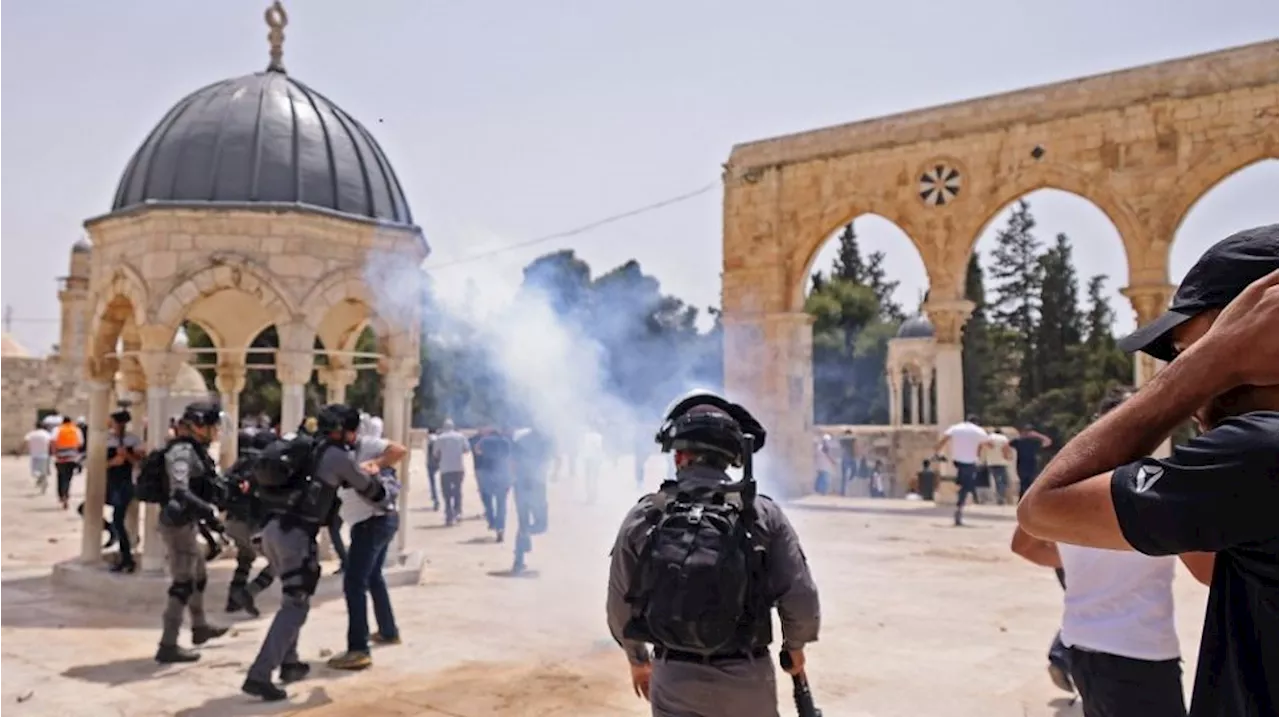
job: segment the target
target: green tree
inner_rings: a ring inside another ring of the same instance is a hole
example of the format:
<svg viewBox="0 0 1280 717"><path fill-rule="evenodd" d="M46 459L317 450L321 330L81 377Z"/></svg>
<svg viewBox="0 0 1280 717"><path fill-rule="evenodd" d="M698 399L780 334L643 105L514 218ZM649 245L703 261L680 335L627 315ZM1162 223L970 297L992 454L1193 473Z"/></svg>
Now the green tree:
<svg viewBox="0 0 1280 717"><path fill-rule="evenodd" d="M976 251L971 255L966 269L965 298L974 303L974 309L964 328L962 339L962 361L964 381L964 402L966 413L976 414L989 421L991 408L995 402L992 371L993 357L991 342L991 328L987 317L986 294L984 275L979 255Z"/></svg>
<svg viewBox="0 0 1280 717"><path fill-rule="evenodd" d="M1041 380L1036 360L1035 341L1039 312L1039 301L1042 278L1039 241L1032 232L1036 225L1027 202L1021 199L1014 208L1005 227L997 235L995 248L992 253L991 275L997 283L993 291L994 299L988 303L991 320L1003 329L996 350L1000 356L1016 362L1019 400L1024 404L1041 392Z"/></svg>
<svg viewBox="0 0 1280 717"><path fill-rule="evenodd" d="M1038 318L1033 343L1041 390L1064 389L1070 387L1080 387L1084 376L1083 347L1084 319L1080 312L1077 289L1077 276L1072 261L1072 251L1069 237L1060 233L1051 247L1039 259L1041 279Z"/></svg>

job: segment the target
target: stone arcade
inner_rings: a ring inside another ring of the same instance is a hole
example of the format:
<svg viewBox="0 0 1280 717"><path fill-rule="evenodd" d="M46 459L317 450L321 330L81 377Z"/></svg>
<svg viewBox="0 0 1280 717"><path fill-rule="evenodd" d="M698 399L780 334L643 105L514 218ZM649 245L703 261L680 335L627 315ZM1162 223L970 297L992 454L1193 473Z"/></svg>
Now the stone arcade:
<svg viewBox="0 0 1280 717"><path fill-rule="evenodd" d="M1128 265L1127 295L1141 325L1154 319L1170 300L1169 251L1177 228L1196 201L1225 177L1252 163L1277 156L1277 41L1268 42L876 119L735 146L724 170L723 295L726 387L730 394L749 397L771 430L772 459L783 465L800 493L811 479L813 406L811 317L803 311L804 286L811 260L835 229L866 212L892 220L908 235L923 260L929 279L929 298L924 308L934 328L935 423L945 426L964 417L961 333L972 307L963 294L966 263L983 228L1007 204L1036 189L1051 188L1072 192L1091 201L1107 215L1122 238ZM1138 360L1134 380L1142 384L1159 368L1154 361Z"/></svg>
<svg viewBox="0 0 1280 717"><path fill-rule="evenodd" d="M274 325L280 339L274 367L282 388L281 430L292 430L304 417L304 388L315 371L332 401L341 401L363 359L374 359L383 379L385 434L407 444L411 401L419 376L419 309L412 290L428 248L388 159L370 133L348 113L286 72L282 60L284 12L278 1L268 11L272 60L265 71L210 84L180 100L145 139L124 170L109 213L84 222L92 245L75 248L86 259L88 278L80 311L86 318L80 346L61 346L62 358L81 356L87 384L89 428L81 567L59 566L84 578L100 562L108 413L120 398L131 398L136 426L149 416L148 446L164 444L169 392L183 355L173 345L184 321L198 324L212 337L216 387L230 427L238 426L239 395L244 387L248 346L262 330ZM154 538L158 507L145 506L142 531L144 572L163 566L163 544ZM406 288L405 306L382 305L369 287L393 282ZM378 356L357 355L354 342L367 325L378 339ZM236 431L223 430L219 459L225 465L235 458ZM64 316L64 327L77 319ZM404 520L399 545L404 548Z"/></svg>

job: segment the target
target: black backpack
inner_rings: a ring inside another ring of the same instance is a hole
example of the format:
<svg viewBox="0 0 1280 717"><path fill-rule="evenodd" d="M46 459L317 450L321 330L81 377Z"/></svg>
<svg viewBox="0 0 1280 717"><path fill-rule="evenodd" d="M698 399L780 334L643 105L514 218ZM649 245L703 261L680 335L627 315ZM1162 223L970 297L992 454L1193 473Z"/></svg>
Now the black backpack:
<svg viewBox="0 0 1280 717"><path fill-rule="evenodd" d="M757 526L753 496L746 496L731 483L680 490L675 482L666 482L653 497L648 516L650 527L639 561L637 587L628 598L634 614L628 631L638 639L671 649L703 655L724 655L755 648L762 634L767 645L769 628L769 608L764 581L764 551ZM752 500L744 509L744 497Z"/></svg>
<svg viewBox="0 0 1280 717"><path fill-rule="evenodd" d="M216 468L204 447L192 438L184 437L172 438L164 447L150 451L139 464L140 468L135 483L134 498L142 503L165 504L170 500L170 488L165 457L169 449L177 443L186 443L191 444L209 472L206 476L216 476ZM208 502L214 485L212 480L192 485L192 489Z"/></svg>

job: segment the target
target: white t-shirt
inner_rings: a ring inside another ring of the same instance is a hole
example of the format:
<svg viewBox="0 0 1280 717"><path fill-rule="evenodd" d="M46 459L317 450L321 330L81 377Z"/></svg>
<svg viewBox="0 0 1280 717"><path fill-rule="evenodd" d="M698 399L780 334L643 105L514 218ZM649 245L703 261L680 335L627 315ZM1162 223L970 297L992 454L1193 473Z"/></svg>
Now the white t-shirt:
<svg viewBox="0 0 1280 717"><path fill-rule="evenodd" d="M833 448L830 439L819 438L815 442L815 452L814 456L815 464L815 470L820 471L832 472L836 469L836 465L833 455Z"/></svg>
<svg viewBox="0 0 1280 717"><path fill-rule="evenodd" d="M1069 646L1135 659L1154 661L1180 658L1180 649L1175 627L1172 584L1178 558L1174 556L1151 557L1134 551L1116 551L1059 544L1058 548L1064 568L1066 587L1061 635L1063 643Z"/></svg>
<svg viewBox="0 0 1280 717"><path fill-rule="evenodd" d="M431 439L430 450L434 452L439 462L439 469L441 473L464 473L463 455L470 452L470 445L466 438L459 432L455 430L448 430Z"/></svg>
<svg viewBox="0 0 1280 717"><path fill-rule="evenodd" d="M51 433L42 428L37 428L26 434L25 439L30 457L37 458L48 458L50 454L50 446L53 438Z"/></svg>
<svg viewBox="0 0 1280 717"><path fill-rule="evenodd" d="M27 434L27 452L33 458L45 458L49 457L49 444L54 442L54 435L42 428L38 428Z"/></svg>
<svg viewBox="0 0 1280 717"><path fill-rule="evenodd" d="M989 434L989 444L984 450L984 455L986 463L991 466L1007 466L1011 464L1011 459L1006 457L1005 450L1012 452L1009 439L1002 433L997 432Z"/></svg>
<svg viewBox="0 0 1280 717"><path fill-rule="evenodd" d="M385 514L385 512L371 503L352 488L344 487L339 489L339 496L342 501L339 512L341 518L349 527L375 516ZM356 441L353 453L353 460L358 464L381 457L390 443L385 440L361 435Z"/></svg>
<svg viewBox="0 0 1280 717"><path fill-rule="evenodd" d="M979 459L979 450L981 446L989 437L985 430L975 424L967 422L963 422L949 427L944 434L950 438L951 459L955 462L973 464L977 464Z"/></svg>
<svg viewBox="0 0 1280 717"><path fill-rule="evenodd" d="M369 419L369 436L376 439L380 439L383 437L384 423L380 417L376 416L371 416Z"/></svg>

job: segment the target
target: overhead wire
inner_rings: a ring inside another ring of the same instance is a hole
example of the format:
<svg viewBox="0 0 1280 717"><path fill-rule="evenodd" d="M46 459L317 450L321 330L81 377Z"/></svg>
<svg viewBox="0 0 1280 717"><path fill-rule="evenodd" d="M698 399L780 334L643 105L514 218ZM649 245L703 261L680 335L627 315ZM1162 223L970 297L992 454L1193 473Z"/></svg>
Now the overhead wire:
<svg viewBox="0 0 1280 717"><path fill-rule="evenodd" d="M579 235L603 226L689 200L710 192L718 186L720 182L711 182L701 188L640 207L590 222L574 228L525 240L502 246L483 252L436 264L426 263L425 268L430 271L441 269L492 257L497 255L547 242Z"/></svg>

